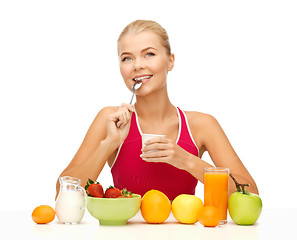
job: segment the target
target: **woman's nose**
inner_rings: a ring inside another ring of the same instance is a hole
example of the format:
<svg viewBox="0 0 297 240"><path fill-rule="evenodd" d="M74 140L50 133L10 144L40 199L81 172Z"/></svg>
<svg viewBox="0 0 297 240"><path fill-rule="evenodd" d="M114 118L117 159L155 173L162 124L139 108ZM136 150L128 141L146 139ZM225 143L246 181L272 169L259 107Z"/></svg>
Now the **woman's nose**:
<svg viewBox="0 0 297 240"><path fill-rule="evenodd" d="M143 69L145 66L143 60L139 58L136 58L134 61L134 69L135 71L141 69Z"/></svg>

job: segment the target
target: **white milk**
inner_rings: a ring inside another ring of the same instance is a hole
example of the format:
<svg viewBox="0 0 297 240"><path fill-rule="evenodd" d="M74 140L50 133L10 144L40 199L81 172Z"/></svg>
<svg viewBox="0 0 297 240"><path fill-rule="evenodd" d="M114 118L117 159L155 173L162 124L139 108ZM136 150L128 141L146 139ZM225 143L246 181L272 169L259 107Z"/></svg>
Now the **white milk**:
<svg viewBox="0 0 297 240"><path fill-rule="evenodd" d="M84 215L85 209L85 198L82 193L83 192L67 190L69 191L61 191L56 202L56 206L55 208L56 214L60 223L75 223L73 224L79 223L82 219Z"/></svg>

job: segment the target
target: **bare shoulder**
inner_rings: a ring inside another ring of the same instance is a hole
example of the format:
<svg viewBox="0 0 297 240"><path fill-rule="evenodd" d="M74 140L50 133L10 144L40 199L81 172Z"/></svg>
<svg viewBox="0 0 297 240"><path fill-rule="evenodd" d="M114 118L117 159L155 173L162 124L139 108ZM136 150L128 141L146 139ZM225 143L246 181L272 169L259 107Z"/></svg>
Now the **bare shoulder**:
<svg viewBox="0 0 297 240"><path fill-rule="evenodd" d="M196 130L208 128L211 128L218 125L218 120L217 122L216 118L209 114L193 111L186 111L185 113L187 117L190 128L194 130L194 129Z"/></svg>
<svg viewBox="0 0 297 240"><path fill-rule="evenodd" d="M204 113L193 111L185 111L191 133L196 143L200 150L201 156L206 149L205 145L209 140L209 136L210 136L217 133L219 128L219 125L216 119L212 115Z"/></svg>
<svg viewBox="0 0 297 240"><path fill-rule="evenodd" d="M222 132L222 131L218 122L215 117L209 114L193 111L186 111L185 113L188 120L189 127L193 137L197 145L201 151L202 154L206 149L207 143L209 143L213 137L218 135L218 133Z"/></svg>
<svg viewBox="0 0 297 240"><path fill-rule="evenodd" d="M117 106L105 106L107 107L102 108L97 115L98 117L98 115L101 116L106 116L113 113L117 111L119 107Z"/></svg>
<svg viewBox="0 0 297 240"><path fill-rule="evenodd" d="M117 106L107 106L103 108L98 112L98 114L96 116L94 121L102 120L106 120L109 115L117 111L119 107Z"/></svg>
<svg viewBox="0 0 297 240"><path fill-rule="evenodd" d="M214 116L213 116L209 114L198 112L185 112L188 119L189 126L192 134L195 140L199 141L201 145L206 146L208 142L209 143L212 143L214 139L218 139L221 136L225 137L224 132L219 123Z"/></svg>
<svg viewBox="0 0 297 240"><path fill-rule="evenodd" d="M104 129L106 128L106 124L105 126L107 120L110 115L118 110L118 107L116 106L109 106L102 108L98 113L92 123L90 127L89 131L95 131L99 130L103 128Z"/></svg>

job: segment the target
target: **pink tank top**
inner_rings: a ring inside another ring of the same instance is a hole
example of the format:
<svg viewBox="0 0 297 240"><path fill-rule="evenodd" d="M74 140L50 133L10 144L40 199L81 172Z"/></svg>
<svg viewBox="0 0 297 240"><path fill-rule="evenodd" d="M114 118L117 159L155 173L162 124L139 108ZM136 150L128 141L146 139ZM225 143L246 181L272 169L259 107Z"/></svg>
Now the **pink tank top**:
<svg viewBox="0 0 297 240"><path fill-rule="evenodd" d="M181 194L195 194L195 190L198 180L186 171L177 168L166 163L153 163L144 161L140 156L142 144L141 133L136 113L132 114L130 129L127 137L124 142L120 145L117 155L111 168L112 178L113 176L114 186L120 189L126 188L131 192L139 194L143 196L148 190L155 189L161 191L166 194L169 199L172 200L177 196ZM179 131L177 141L178 145L193 155L198 156L198 149L192 138L185 114L178 107L177 110L179 117Z"/></svg>

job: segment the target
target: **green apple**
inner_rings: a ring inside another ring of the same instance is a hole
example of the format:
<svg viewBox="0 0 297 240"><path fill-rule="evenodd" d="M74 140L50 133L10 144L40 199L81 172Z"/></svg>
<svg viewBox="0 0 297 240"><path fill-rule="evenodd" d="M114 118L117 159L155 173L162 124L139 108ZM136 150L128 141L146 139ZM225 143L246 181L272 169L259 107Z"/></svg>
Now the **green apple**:
<svg viewBox="0 0 297 240"><path fill-rule="evenodd" d="M261 199L258 195L251 193L248 192L244 187L244 186L248 186L248 184L239 184L234 177L233 177L231 173L230 176L234 181L236 185L237 189L237 191L233 193L230 197L228 201L228 207L229 213L232 219L236 224L241 225L251 225L255 223L259 217L261 213L262 207L262 203Z"/></svg>

